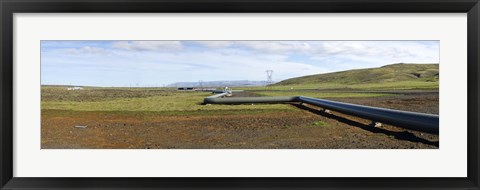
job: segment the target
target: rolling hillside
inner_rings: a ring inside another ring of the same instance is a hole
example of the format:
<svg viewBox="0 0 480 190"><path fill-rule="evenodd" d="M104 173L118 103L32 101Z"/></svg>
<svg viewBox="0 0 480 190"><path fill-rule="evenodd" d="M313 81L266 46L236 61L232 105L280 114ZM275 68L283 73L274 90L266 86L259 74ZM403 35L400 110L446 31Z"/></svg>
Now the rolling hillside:
<svg viewBox="0 0 480 190"><path fill-rule="evenodd" d="M388 88L396 88L397 83L399 88L438 88L439 72L439 64L408 64L400 63L396 64L388 65L377 68L361 69L322 74L312 75L288 79L272 85L277 87L284 86L299 86L318 87L337 88L374 87L380 87L384 86Z"/></svg>

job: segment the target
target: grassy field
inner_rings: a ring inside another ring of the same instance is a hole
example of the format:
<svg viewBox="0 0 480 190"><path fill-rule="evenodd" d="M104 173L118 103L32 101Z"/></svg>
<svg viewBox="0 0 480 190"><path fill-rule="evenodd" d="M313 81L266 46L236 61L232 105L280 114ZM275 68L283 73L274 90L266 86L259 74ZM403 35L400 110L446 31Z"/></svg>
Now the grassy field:
<svg viewBox="0 0 480 190"><path fill-rule="evenodd" d="M156 88L88 88L81 90L69 91L62 87L42 87L42 109L47 110L91 111L102 111L117 112L121 114L139 114L134 112L154 113L164 115L185 115L234 114L245 114L266 113L288 111L299 111L291 106L280 104L231 105L202 105L203 99L212 94L209 92L190 92L178 91L170 89ZM288 91L260 91L255 93L261 96L292 96L301 95L319 98L350 97L374 97L385 96L389 94L378 93L324 92L307 92L299 90L290 90Z"/></svg>
<svg viewBox="0 0 480 190"><path fill-rule="evenodd" d="M211 105L202 105L203 99L212 94L208 92L189 92L158 88L86 88L82 90L69 91L64 87L42 87L42 149L110 148L156 149L173 148L189 149L194 148L304 148L424 148L436 148L437 136L432 135L426 136L419 133L407 133L400 129L385 125L382 129L370 128L368 120L342 115L320 115L305 108L287 104ZM438 109L438 100L435 95L421 96L408 96L357 91L300 90L262 90L250 91L249 95L264 96L288 96L301 95L329 99L379 107L429 113ZM85 126L84 130L75 126Z"/></svg>
<svg viewBox="0 0 480 190"><path fill-rule="evenodd" d="M203 99L212 94L208 92L181 92L169 90L153 89L126 89L93 88L89 88L82 90L72 91L68 91L62 88L49 87L42 89L42 109L49 110L92 111L104 111L117 112L125 114L135 114L132 112L153 112L164 115L192 115L225 114L233 113L237 114L248 113L263 113L289 110L294 111L290 106L278 104L264 105L202 105ZM110 94L110 96L104 96L104 94Z"/></svg>
<svg viewBox="0 0 480 190"><path fill-rule="evenodd" d="M191 114L195 112L204 113L216 113L220 114L232 112L269 112L281 110L293 110L290 106L277 104L273 105L201 105L204 97L212 95L208 92L181 92L171 88L104 88L86 87L82 90L68 91L65 86L42 86L42 109L48 109L82 111L108 111L127 112L131 111L160 112L164 114ZM252 87L234 88L238 90L247 90L262 96L296 96L300 95L318 98L348 98L389 96L385 93L361 92L366 91L386 90L390 91L415 90L439 90L439 64L394 64L377 68L353 70L294 78L282 81L276 84L265 87ZM306 89L313 90L319 91L307 91Z"/></svg>

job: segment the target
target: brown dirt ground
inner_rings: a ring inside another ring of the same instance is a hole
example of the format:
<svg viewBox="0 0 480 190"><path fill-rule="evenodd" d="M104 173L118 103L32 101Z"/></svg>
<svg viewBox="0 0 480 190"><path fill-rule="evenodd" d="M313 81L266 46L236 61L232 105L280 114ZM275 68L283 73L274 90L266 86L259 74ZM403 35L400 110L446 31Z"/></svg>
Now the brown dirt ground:
<svg viewBox="0 0 480 190"><path fill-rule="evenodd" d="M199 116L168 116L151 113L143 114L119 115L114 112L85 112L58 110L42 110L42 149L66 149L75 148L94 149L98 148L105 149L113 148L128 149L164 149L168 148L187 149L211 149L215 148L224 149L296 149L300 148L305 149L408 149L415 148L425 149L438 148L439 136L426 134L385 125L377 128L370 126L370 121L334 112L330 114L320 112L317 108L306 105L291 105L296 107L302 112L286 112L245 115ZM403 94L394 96L374 98L332 99L359 104L430 113L438 113L438 94ZM84 125L88 128L75 128L76 125ZM314 125L319 121L327 125Z"/></svg>

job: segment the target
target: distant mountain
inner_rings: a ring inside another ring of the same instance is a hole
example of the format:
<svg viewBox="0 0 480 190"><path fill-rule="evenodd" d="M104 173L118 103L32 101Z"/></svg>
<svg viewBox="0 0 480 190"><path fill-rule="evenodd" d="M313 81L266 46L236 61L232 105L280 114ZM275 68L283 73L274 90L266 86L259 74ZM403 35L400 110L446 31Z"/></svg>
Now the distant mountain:
<svg viewBox="0 0 480 190"><path fill-rule="evenodd" d="M264 81L257 81L241 80L237 80L235 81L213 81L193 82L179 82L167 85L169 86L167 87L236 87L255 86L262 86L266 84L266 82Z"/></svg>
<svg viewBox="0 0 480 190"><path fill-rule="evenodd" d="M399 63L397 64L388 65L377 68L361 69L349 70L345 71L321 74L312 75L293 78L281 81L272 86L284 85L317 84L323 83L346 84L348 85L353 84L378 83L406 81L415 81L438 82L439 78L439 64L411 64Z"/></svg>

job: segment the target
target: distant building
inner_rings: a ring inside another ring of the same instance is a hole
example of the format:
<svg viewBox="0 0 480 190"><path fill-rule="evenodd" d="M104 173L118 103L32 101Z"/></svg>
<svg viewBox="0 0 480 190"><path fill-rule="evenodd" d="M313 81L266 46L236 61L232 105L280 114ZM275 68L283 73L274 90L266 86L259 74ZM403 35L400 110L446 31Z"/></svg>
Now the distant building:
<svg viewBox="0 0 480 190"><path fill-rule="evenodd" d="M182 91L192 91L195 89L192 87L178 87L177 90Z"/></svg>
<svg viewBox="0 0 480 190"><path fill-rule="evenodd" d="M81 87L68 87L67 90L83 90L83 88Z"/></svg>
<svg viewBox="0 0 480 190"><path fill-rule="evenodd" d="M177 90L180 91L212 91L217 89L215 88L207 88L191 87L178 87Z"/></svg>

